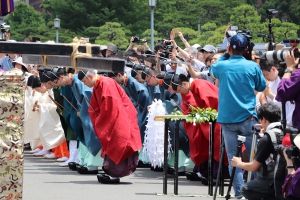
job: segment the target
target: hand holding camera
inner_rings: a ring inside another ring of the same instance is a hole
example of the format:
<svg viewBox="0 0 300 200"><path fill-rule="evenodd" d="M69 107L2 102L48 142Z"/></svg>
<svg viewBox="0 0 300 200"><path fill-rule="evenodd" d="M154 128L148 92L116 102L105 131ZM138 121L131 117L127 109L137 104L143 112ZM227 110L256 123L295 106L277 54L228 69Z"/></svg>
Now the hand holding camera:
<svg viewBox="0 0 300 200"><path fill-rule="evenodd" d="M285 56L285 59L287 68L293 72L297 68L299 60L299 58L295 58L294 53L294 51L288 51Z"/></svg>

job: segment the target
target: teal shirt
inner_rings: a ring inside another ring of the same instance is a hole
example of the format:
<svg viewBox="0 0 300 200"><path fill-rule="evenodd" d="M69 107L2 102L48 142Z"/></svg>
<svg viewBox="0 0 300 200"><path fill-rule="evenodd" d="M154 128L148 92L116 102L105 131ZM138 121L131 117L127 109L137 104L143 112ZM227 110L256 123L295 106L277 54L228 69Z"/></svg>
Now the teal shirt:
<svg viewBox="0 0 300 200"><path fill-rule="evenodd" d="M257 117L255 108L256 102L256 96L253 90L259 91L259 92L264 90L266 86L266 82L261 70L257 63L247 60L242 56L238 55L234 55L227 59L223 56L210 68L210 74L215 78L219 79L219 96L218 117L217 122L222 123L237 123L245 121L248 117L253 116Z"/></svg>

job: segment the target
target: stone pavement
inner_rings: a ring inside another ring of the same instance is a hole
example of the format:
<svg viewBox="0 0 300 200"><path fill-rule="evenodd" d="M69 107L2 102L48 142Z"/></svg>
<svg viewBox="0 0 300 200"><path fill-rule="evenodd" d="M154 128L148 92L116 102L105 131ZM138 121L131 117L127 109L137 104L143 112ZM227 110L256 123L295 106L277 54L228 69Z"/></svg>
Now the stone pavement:
<svg viewBox="0 0 300 200"><path fill-rule="evenodd" d="M178 199L191 199L190 195L194 195L193 199L210 200L214 198L209 196L208 195L208 187L201 184L201 182L195 182L187 180L185 177L179 177L179 195L177 196L172 195L174 189L172 175L168 180L168 195L162 195L163 187L162 172L154 172L149 169L143 168L138 168L135 173L127 177L121 178L121 183L117 185L112 185L102 184L98 182L96 175L82 175L70 170L66 167L58 167L58 163L53 160L39 157L35 157L29 154L25 150L24 186L23 191L23 200L99 200L97 199L106 200L145 200ZM223 196L216 199L225 199ZM227 192L227 188L225 187L224 191Z"/></svg>

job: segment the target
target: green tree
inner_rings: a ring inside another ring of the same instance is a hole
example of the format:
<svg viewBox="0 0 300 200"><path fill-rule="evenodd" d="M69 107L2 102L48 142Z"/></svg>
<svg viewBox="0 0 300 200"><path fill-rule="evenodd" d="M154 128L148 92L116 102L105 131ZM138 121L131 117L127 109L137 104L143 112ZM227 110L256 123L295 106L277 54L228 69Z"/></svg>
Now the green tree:
<svg viewBox="0 0 300 200"><path fill-rule="evenodd" d="M11 26L10 31L11 29L11 38L18 41L22 41L26 38L39 37L43 43L44 42L50 40L55 40L55 30L53 25L53 21L49 21L46 26L45 20L43 18L41 13L36 11L30 6L22 2L20 2L15 4L15 9L14 13L9 14L4 20ZM73 37L77 36L75 33L65 29L60 28L59 31L59 42L71 42Z"/></svg>
<svg viewBox="0 0 300 200"><path fill-rule="evenodd" d="M106 22L104 25L99 28L99 35L96 39L95 43L100 44L106 45L110 43L116 44L115 45L119 48L117 49L125 50L127 47L128 43L128 39L126 36L125 32L126 32L124 28L122 28L120 24L116 22Z"/></svg>
<svg viewBox="0 0 300 200"><path fill-rule="evenodd" d="M25 3L21 2L15 4L15 11L7 16L4 20L11 26L10 29L12 34L10 39L14 39L19 41L23 41L24 38L29 37L36 34L40 30L46 28L44 21L40 13L36 11L30 6Z"/></svg>

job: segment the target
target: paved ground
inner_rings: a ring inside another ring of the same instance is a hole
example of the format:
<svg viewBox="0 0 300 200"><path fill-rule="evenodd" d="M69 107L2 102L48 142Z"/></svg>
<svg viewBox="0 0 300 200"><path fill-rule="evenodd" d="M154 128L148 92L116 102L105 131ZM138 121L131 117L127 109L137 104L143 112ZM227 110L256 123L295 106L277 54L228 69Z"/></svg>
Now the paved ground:
<svg viewBox="0 0 300 200"><path fill-rule="evenodd" d="M56 163L52 160L34 157L26 152L25 153L24 186L23 193L23 200L100 200L145 200L178 199L192 199L188 196L192 195L197 199L210 200L214 198L208 196L208 187L203 185L199 182L193 182L189 181L184 177L179 177L179 195L177 196L172 195L173 191L173 178L170 176L168 184L168 191L169 195L162 195L163 190L162 179L162 172L154 172L149 169L138 168L135 173L127 177L121 179L121 183L117 185L108 185L98 183L96 175L83 175L79 174L75 171L72 171L67 168L58 167L58 163ZM216 199L225 199L224 197ZM225 192L228 190L225 187Z"/></svg>

